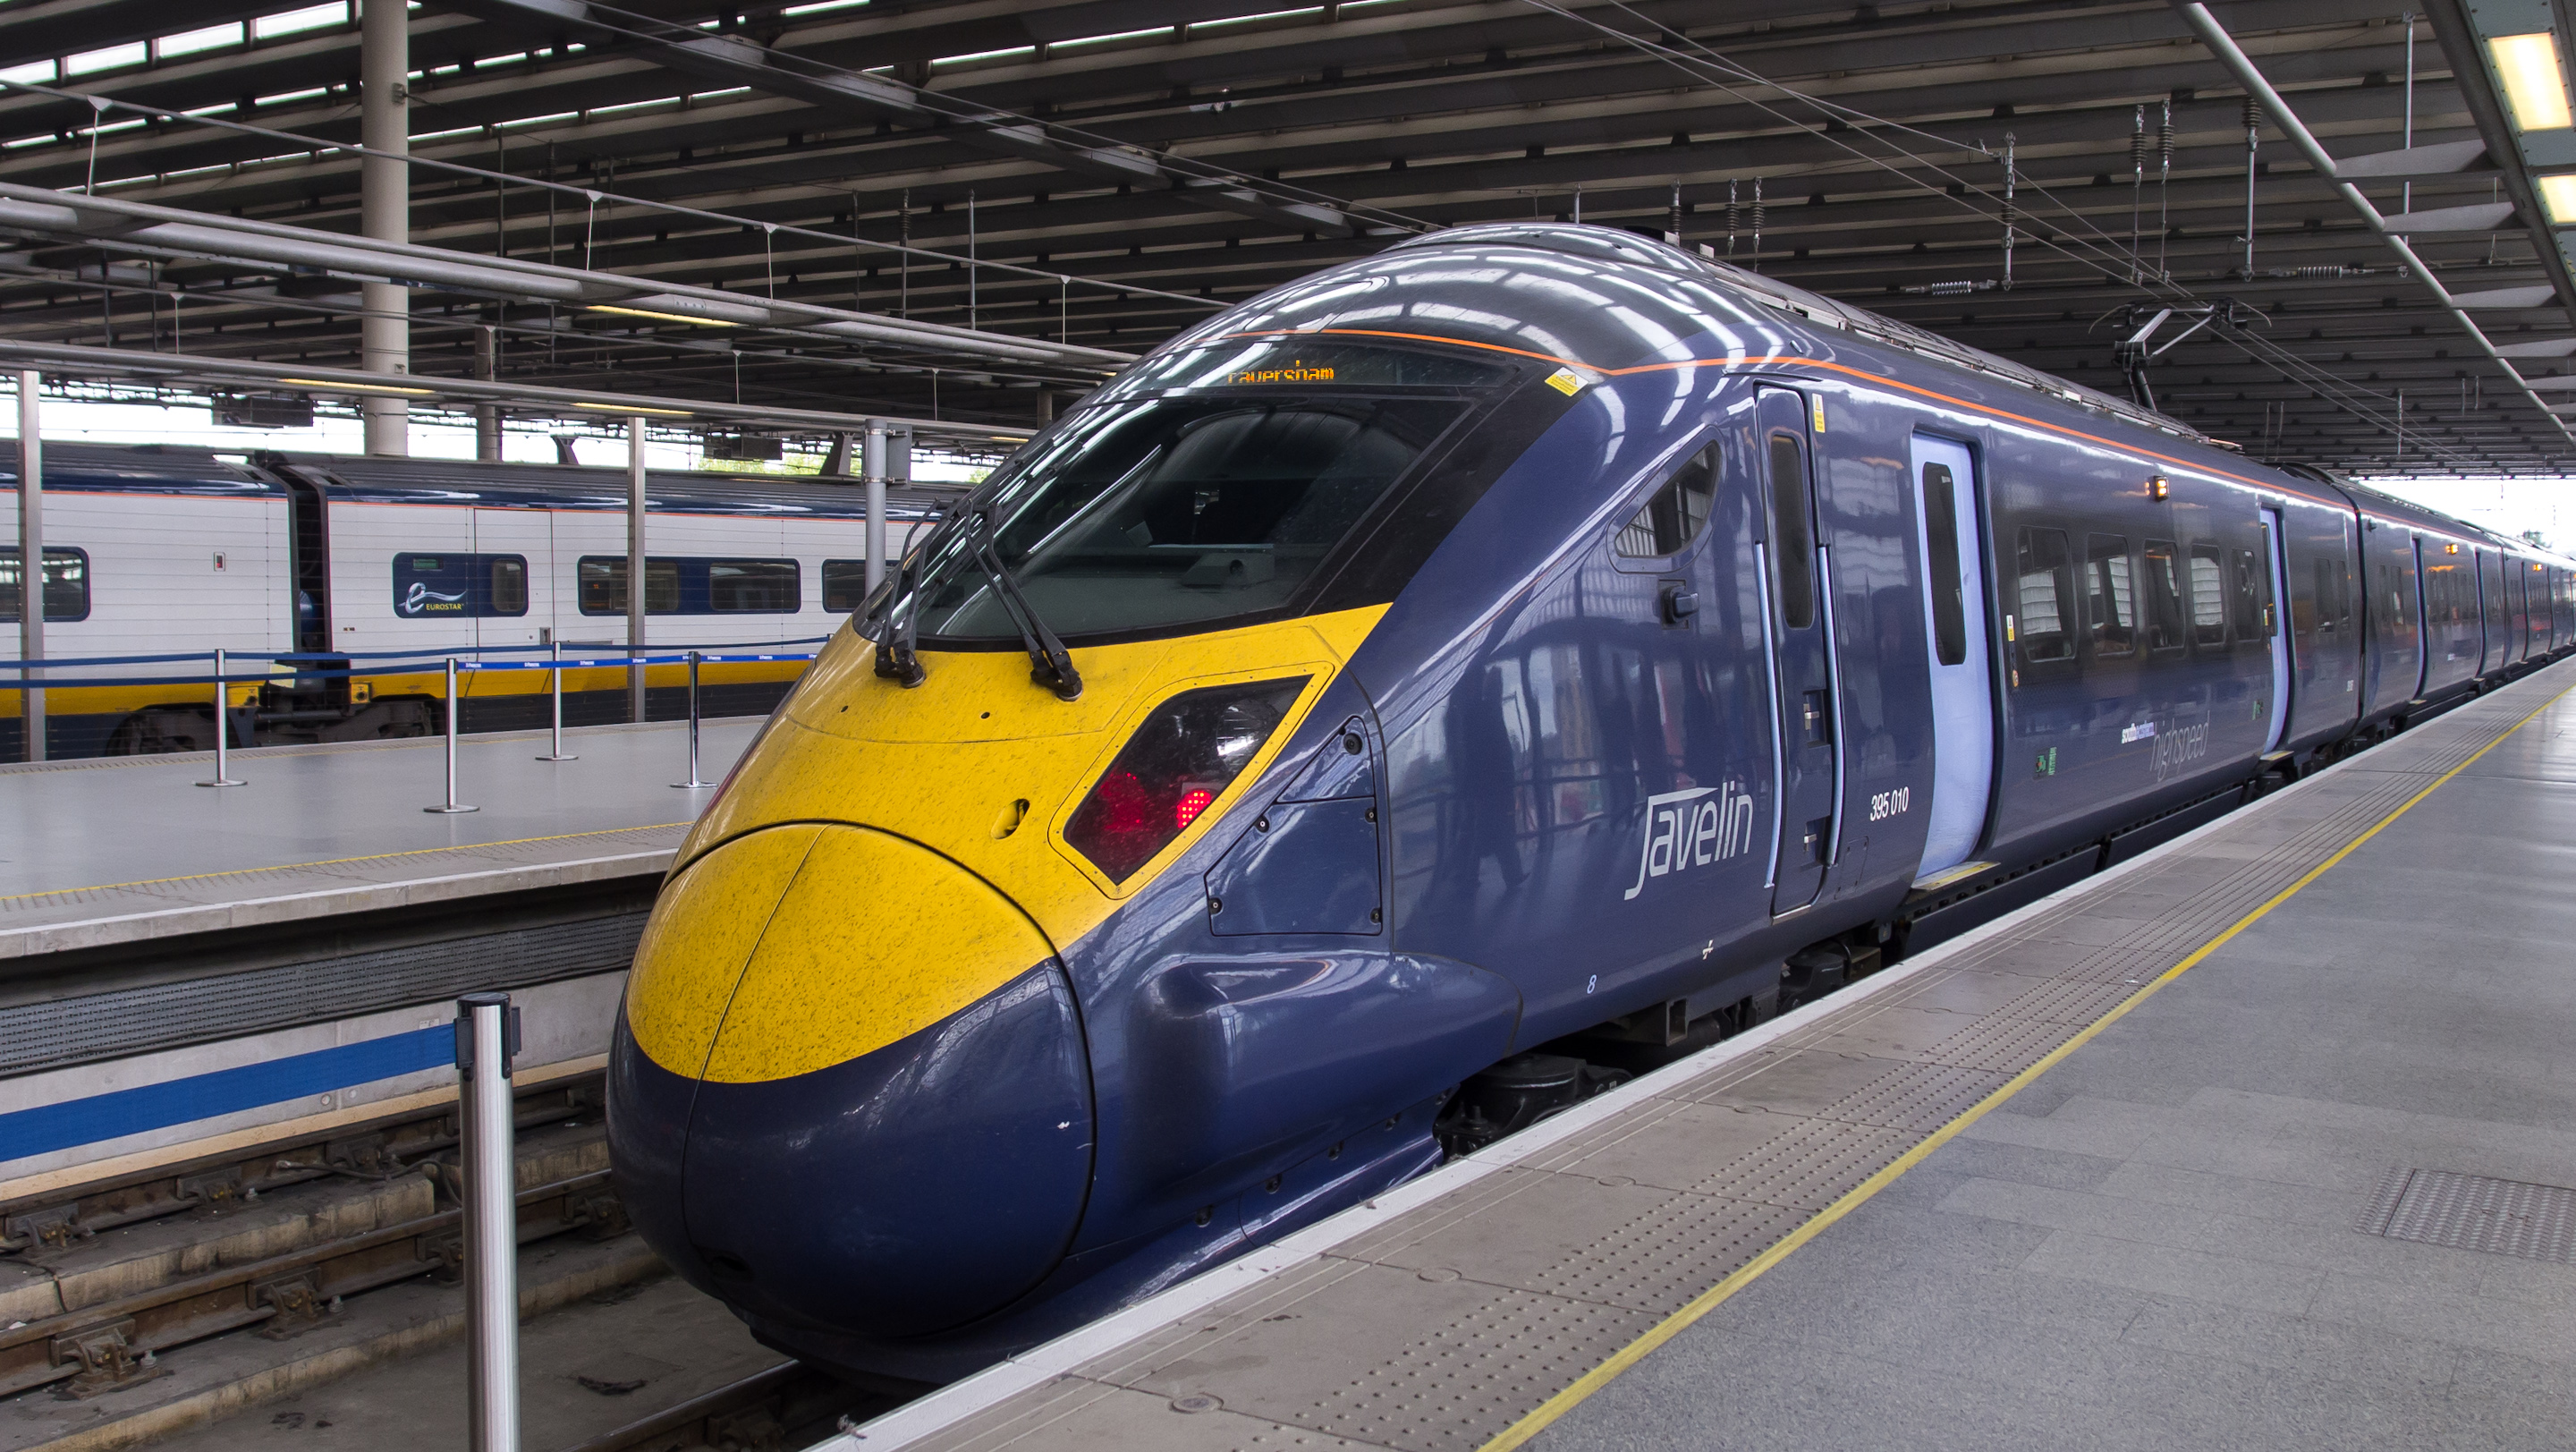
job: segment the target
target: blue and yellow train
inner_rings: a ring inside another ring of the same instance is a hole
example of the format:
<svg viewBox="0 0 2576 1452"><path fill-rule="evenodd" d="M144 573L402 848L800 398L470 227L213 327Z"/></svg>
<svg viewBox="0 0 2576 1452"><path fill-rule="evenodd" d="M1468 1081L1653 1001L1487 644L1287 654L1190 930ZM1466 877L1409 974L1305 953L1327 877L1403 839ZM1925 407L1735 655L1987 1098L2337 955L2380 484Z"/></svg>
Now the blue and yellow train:
<svg viewBox="0 0 2576 1452"><path fill-rule="evenodd" d="M798 683L680 853L631 975L609 1070L611 1146L627 1206L653 1246L775 1345L842 1369L931 1380L956 1375L1376 1193L1639 1066L1707 1041L2156 841L2576 642L2570 561L2317 474L2265 467L2168 419L1672 247L1607 229L1530 224L1447 230L1282 288L1177 338L1055 423L953 512Z"/></svg>

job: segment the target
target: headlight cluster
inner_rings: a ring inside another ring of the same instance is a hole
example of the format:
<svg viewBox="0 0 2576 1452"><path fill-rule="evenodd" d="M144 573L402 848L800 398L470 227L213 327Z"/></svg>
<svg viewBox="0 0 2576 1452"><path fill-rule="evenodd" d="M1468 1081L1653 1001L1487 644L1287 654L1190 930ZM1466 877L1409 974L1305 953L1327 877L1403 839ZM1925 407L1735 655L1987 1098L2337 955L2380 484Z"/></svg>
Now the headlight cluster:
<svg viewBox="0 0 2576 1452"><path fill-rule="evenodd" d="M1186 829L1244 769L1277 728L1309 678L1297 678L1183 691L1155 707L1098 781L1065 828L1066 840L1114 881L1124 881Z"/></svg>

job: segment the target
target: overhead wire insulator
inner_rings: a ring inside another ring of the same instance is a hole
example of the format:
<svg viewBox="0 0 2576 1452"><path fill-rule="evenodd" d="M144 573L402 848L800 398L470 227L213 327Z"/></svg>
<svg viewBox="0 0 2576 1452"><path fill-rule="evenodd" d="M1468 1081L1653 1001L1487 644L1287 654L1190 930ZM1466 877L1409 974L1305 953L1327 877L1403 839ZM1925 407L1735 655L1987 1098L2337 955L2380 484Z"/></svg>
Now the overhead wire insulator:
<svg viewBox="0 0 2576 1452"><path fill-rule="evenodd" d="M2174 152L2174 128L2171 99L2169 95L2162 103L2162 117L2159 133L2159 258L2157 273L2159 282L2171 282L2170 273L2166 263L2169 230L2170 181Z"/></svg>
<svg viewBox="0 0 2576 1452"><path fill-rule="evenodd" d="M2009 291L2014 285L2013 265L2017 209L2015 200L2017 167L2016 162L2016 137L2011 133L2007 133L2004 157L2004 197L2001 210L2003 261L2001 287Z"/></svg>
<svg viewBox="0 0 2576 1452"><path fill-rule="evenodd" d="M1766 219L1766 208L1763 200L1762 179L1757 176L1753 181L1752 227L1751 243L1754 268L1759 272L1762 253L1762 236Z"/></svg>
<svg viewBox="0 0 2576 1452"><path fill-rule="evenodd" d="M2142 234L2142 193L2147 144L2144 106L2134 107L2131 151L2133 195L2132 200L2131 285L2138 285L2143 279Z"/></svg>
<svg viewBox="0 0 2576 1452"><path fill-rule="evenodd" d="M2249 281L2257 276L2254 263L2256 181L2258 168L2259 129L2263 114L2259 101L2249 95L2243 103L2243 118L2246 134L2246 188L2243 260L2239 274Z"/></svg>

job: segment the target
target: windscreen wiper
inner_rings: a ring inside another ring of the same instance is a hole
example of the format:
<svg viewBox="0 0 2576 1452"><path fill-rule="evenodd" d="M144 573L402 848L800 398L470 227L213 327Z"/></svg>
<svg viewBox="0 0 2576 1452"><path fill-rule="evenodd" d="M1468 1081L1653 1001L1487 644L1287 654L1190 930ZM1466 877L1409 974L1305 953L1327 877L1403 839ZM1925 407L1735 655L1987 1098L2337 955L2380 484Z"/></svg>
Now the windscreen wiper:
<svg viewBox="0 0 2576 1452"><path fill-rule="evenodd" d="M1018 630L1032 662L1031 681L1048 688L1062 700L1073 701L1080 695L1084 685L1064 645L1023 597L1016 578L1000 558L992 536L989 512L978 512L972 523L971 548L973 556Z"/></svg>
<svg viewBox="0 0 2576 1452"><path fill-rule="evenodd" d="M920 592L916 552L908 552L901 564L881 625L874 671L879 677L897 680L906 688L918 687L927 676L916 653Z"/></svg>

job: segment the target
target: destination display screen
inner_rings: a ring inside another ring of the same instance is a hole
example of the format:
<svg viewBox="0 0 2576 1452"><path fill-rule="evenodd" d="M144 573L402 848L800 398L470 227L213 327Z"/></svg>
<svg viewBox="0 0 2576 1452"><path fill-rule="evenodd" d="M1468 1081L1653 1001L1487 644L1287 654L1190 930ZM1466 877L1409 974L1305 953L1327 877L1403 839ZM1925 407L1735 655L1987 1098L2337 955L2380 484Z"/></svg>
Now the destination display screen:
<svg viewBox="0 0 2576 1452"><path fill-rule="evenodd" d="M1508 366L1436 350L1436 342L1420 349L1355 340L1270 335L1216 340L1146 362L1121 391L1183 388L1336 387L1376 388L1399 387L1482 390L1500 385L1512 372Z"/></svg>

